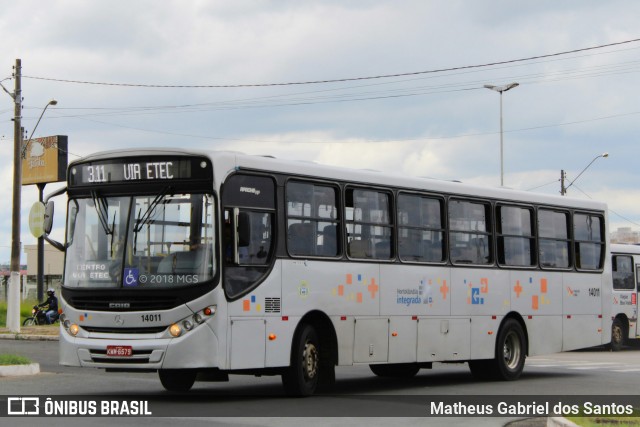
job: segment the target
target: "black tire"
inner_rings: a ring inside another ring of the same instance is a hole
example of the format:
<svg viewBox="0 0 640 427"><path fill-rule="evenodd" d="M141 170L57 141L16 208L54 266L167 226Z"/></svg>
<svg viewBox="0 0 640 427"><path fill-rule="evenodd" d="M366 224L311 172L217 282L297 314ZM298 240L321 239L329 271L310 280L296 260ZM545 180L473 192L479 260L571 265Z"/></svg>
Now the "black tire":
<svg viewBox="0 0 640 427"><path fill-rule="evenodd" d="M616 318L612 324L611 337L611 341L610 346L612 351L620 351L625 344L626 329L624 324L620 319Z"/></svg>
<svg viewBox="0 0 640 427"><path fill-rule="evenodd" d="M168 369L162 370L161 368L158 372L161 383L166 390L176 392L184 392L189 391L195 382L197 373L195 370L185 369Z"/></svg>
<svg viewBox="0 0 640 427"><path fill-rule="evenodd" d="M400 364L375 364L369 365L372 372L376 375L382 377L409 378L413 377L419 372L420 368L417 364L413 363L404 363Z"/></svg>
<svg viewBox="0 0 640 427"><path fill-rule="evenodd" d="M26 318L23 322L23 326L33 326L37 325L37 324L36 320L32 317L28 317L30 318Z"/></svg>
<svg viewBox="0 0 640 427"><path fill-rule="evenodd" d="M286 394L290 396L311 396L316 390L320 373L320 351L319 340L316 331L312 326L307 324L302 326L297 338L293 343L292 350L291 364L282 375L282 382Z"/></svg>
<svg viewBox="0 0 640 427"><path fill-rule="evenodd" d="M518 379L523 371L526 357L527 347L526 338L522 327L517 320L510 318L505 321L500 330L496 344L495 363L495 375L496 379L510 381Z"/></svg>

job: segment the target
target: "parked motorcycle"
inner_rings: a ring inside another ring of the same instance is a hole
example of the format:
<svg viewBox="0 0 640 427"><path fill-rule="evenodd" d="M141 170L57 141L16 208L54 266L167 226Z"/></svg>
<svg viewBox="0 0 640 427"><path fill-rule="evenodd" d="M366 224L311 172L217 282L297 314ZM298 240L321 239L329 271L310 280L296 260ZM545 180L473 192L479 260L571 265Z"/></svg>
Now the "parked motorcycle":
<svg viewBox="0 0 640 427"><path fill-rule="evenodd" d="M35 304L32 309L32 316L25 319L22 326L28 326L45 325L49 324L46 317L46 310L42 310L42 308ZM57 313L53 322L55 323L59 321Z"/></svg>

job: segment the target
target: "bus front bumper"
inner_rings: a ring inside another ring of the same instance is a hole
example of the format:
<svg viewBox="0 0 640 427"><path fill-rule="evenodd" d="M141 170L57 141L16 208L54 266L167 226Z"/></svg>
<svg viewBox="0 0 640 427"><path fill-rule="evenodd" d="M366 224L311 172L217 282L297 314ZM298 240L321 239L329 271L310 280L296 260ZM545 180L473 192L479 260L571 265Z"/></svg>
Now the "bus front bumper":
<svg viewBox="0 0 640 427"><path fill-rule="evenodd" d="M93 334L87 338L73 337L62 328L60 335L59 358L60 364L66 366L130 370L184 369L211 368L218 367L218 339L211 329L207 325L202 325L177 338L163 338L127 336L127 339L109 334Z"/></svg>

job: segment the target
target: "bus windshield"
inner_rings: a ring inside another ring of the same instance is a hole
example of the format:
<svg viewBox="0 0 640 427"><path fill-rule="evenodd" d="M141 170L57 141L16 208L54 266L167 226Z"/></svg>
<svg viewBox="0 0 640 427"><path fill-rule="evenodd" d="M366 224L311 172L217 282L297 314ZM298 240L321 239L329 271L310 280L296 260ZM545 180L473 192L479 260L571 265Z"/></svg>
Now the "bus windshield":
<svg viewBox="0 0 640 427"><path fill-rule="evenodd" d="M79 288L114 288L145 289L192 286L212 279L216 271L214 252L214 211L213 196L205 194L169 194L168 188L156 195L113 197L104 197L92 192L91 197L70 199L67 229L67 251L65 263L65 286Z"/></svg>

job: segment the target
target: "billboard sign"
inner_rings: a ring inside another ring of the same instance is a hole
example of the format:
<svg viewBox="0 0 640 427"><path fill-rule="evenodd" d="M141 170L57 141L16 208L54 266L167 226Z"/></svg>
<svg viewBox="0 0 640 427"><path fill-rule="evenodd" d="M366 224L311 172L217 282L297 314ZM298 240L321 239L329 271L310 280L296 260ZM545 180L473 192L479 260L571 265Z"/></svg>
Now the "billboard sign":
<svg viewBox="0 0 640 427"><path fill-rule="evenodd" d="M57 182L66 180L68 137L59 135L31 139L26 147L22 149L22 185Z"/></svg>

